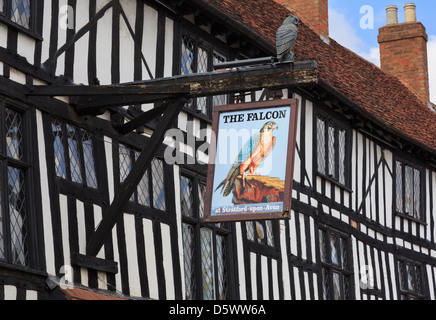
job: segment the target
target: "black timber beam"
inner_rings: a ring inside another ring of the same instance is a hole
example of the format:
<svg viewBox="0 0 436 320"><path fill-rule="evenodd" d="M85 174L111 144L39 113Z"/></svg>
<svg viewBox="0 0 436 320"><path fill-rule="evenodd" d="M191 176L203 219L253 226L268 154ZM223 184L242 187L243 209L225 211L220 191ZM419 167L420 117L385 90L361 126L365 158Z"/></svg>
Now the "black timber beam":
<svg viewBox="0 0 436 320"><path fill-rule="evenodd" d="M118 130L120 133L124 135L134 130L139 128L157 117L161 116L172 102L173 101L167 101L148 111L141 114L135 118L119 127Z"/></svg>
<svg viewBox="0 0 436 320"><path fill-rule="evenodd" d="M110 108L125 106L129 106L133 105L155 103L170 100L177 98L178 95L168 94L164 95L146 95L148 96L140 95L111 95L95 97L74 97L70 99L70 103L75 109L81 115L97 113L102 110L104 111Z"/></svg>
<svg viewBox="0 0 436 320"><path fill-rule="evenodd" d="M84 255L76 253L71 253L71 262L72 266L84 268L114 274L118 274L118 263L113 261L106 260L94 257Z"/></svg>
<svg viewBox="0 0 436 320"><path fill-rule="evenodd" d="M123 84L107 85L68 85L28 86L25 95L30 96L63 96L72 97L79 113L84 113L116 106L122 106L153 102L166 99L170 97L198 97L219 95L268 89L272 90L300 86L304 86L318 84L319 76L316 61L284 63L274 63L249 67L243 67L198 74L185 75Z"/></svg>
<svg viewBox="0 0 436 320"><path fill-rule="evenodd" d="M184 105L187 101L182 99L170 103L166 108L159 125L153 133L148 143L135 163L131 171L125 180L118 189L115 195L113 202L104 214L104 217L97 229L92 236L87 247L87 255L93 257L97 255L103 246L111 231L123 213L125 207L152 161L163 141L165 137L166 132L172 125L177 118Z"/></svg>

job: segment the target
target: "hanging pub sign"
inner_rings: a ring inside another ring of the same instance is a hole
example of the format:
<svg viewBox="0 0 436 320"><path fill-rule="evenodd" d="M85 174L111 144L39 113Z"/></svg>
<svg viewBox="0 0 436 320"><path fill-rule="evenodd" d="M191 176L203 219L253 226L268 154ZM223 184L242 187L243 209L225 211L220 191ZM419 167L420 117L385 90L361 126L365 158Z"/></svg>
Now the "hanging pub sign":
<svg viewBox="0 0 436 320"><path fill-rule="evenodd" d="M216 135L212 138L206 195L204 222L208 223L265 220L282 219L290 219L295 150L296 142L298 103L297 99L290 99L220 106L215 108L213 118L213 133Z"/></svg>

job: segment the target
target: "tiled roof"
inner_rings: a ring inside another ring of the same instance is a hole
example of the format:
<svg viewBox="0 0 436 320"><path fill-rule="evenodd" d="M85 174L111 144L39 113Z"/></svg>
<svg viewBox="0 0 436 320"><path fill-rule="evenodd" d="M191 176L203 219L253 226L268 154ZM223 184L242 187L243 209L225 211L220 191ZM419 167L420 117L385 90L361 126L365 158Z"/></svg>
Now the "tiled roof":
<svg viewBox="0 0 436 320"><path fill-rule="evenodd" d="M120 301L127 300L127 299L119 297L112 295L96 292L94 292L90 290L78 288L72 288L66 288L61 290L65 293L66 300L77 301Z"/></svg>
<svg viewBox="0 0 436 320"><path fill-rule="evenodd" d="M434 154L436 150L436 114L424 103L403 83L398 79L384 72L379 68L331 39L329 44L325 43L319 36L306 25L302 23L299 28L299 35L295 49L296 61L316 60L318 64L320 76L323 80L363 110L381 121L385 127L393 129L396 133L404 134L431 149ZM239 22L271 43L275 44L276 31L289 14L288 10L273 0L202 0Z"/></svg>

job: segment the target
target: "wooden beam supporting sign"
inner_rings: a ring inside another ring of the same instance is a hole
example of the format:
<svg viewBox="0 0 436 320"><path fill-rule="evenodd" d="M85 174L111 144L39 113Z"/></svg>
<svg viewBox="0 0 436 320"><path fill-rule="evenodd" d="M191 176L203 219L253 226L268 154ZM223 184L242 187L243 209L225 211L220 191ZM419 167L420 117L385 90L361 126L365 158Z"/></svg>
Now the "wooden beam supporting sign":
<svg viewBox="0 0 436 320"><path fill-rule="evenodd" d="M25 95L30 96L64 96L75 97L75 104L79 113L84 113L116 106L122 106L153 102L170 98L183 96L192 98L254 91L265 89L280 89L298 86L305 86L317 84L319 80L317 65L313 60L308 62L282 63L274 63L249 67L247 66L215 71L207 73L184 75L144 81L112 85L93 85L89 86L77 85L28 86Z"/></svg>

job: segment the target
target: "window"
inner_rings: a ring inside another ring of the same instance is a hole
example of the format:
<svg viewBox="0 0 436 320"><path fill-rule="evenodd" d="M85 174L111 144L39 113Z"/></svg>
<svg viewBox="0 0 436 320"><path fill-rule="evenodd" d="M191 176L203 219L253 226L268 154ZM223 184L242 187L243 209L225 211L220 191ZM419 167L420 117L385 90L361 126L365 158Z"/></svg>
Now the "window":
<svg viewBox="0 0 436 320"><path fill-rule="evenodd" d="M1 127L0 138L0 206L0 260L16 265L29 266L29 249L28 245L29 235L29 214L30 210L28 189L30 165L28 161L28 156L25 144L25 138L26 122L24 113L18 111L7 105L8 106L0 108L0 116L1 120L5 125Z"/></svg>
<svg viewBox="0 0 436 320"><path fill-rule="evenodd" d="M32 23L34 0L0 0L0 14L8 20L26 29L32 29Z"/></svg>
<svg viewBox="0 0 436 320"><path fill-rule="evenodd" d="M350 277L351 277L350 266L351 261L349 255L350 242L349 238L327 229L319 229L319 242L321 266L321 274L320 278L321 284L322 296L324 300L347 300L351 299L351 292L350 288L351 284Z"/></svg>
<svg viewBox="0 0 436 320"><path fill-rule="evenodd" d="M91 133L77 127L54 119L52 123L53 142L56 174L58 177L77 184L84 185L93 189L98 189L98 183L95 168L94 142Z"/></svg>
<svg viewBox="0 0 436 320"><path fill-rule="evenodd" d="M191 37L183 34L181 42L181 75L186 75L194 73L203 73L212 71L214 64L225 62L227 60L223 55L208 47L198 42ZM214 106L227 104L227 95L220 95L222 96L206 97L202 97L198 98L191 103L187 107L205 115L211 115L211 110Z"/></svg>
<svg viewBox="0 0 436 320"><path fill-rule="evenodd" d="M418 221L424 221L422 204L423 202L422 197L424 193L423 191L422 178L422 171L404 162L397 160L395 163L395 206L397 214L404 215L410 218L416 219Z"/></svg>
<svg viewBox="0 0 436 320"><path fill-rule="evenodd" d="M185 292L187 300L224 300L229 299L230 279L229 266L229 231L225 224L206 225L201 222L204 216L204 201L206 190L204 182L196 178L192 178L188 176L182 175L180 180L183 240L184 269L185 273Z"/></svg>
<svg viewBox="0 0 436 320"><path fill-rule="evenodd" d="M349 144L348 131L328 117L321 114L318 114L316 118L316 125L317 163L317 173L338 183L343 186L348 186L350 183L347 172L349 167L348 162L349 157L348 155L350 148Z"/></svg>
<svg viewBox="0 0 436 320"><path fill-rule="evenodd" d="M275 242L273 229L274 225L273 226L273 221L267 220L269 221L246 222L247 239L257 243L266 245L270 247L275 248Z"/></svg>
<svg viewBox="0 0 436 320"><path fill-rule="evenodd" d="M420 300L425 299L424 290L423 268L421 264L403 259L398 259L397 263L400 286L400 292L402 300Z"/></svg>
<svg viewBox="0 0 436 320"><path fill-rule="evenodd" d="M147 170L138 185L137 189L131 197L130 201L135 203L141 205L164 211L166 210L164 177L164 165L162 160L156 158L151 161L151 168ZM119 149L119 159L120 183L124 182L140 154L139 152L120 144Z"/></svg>

